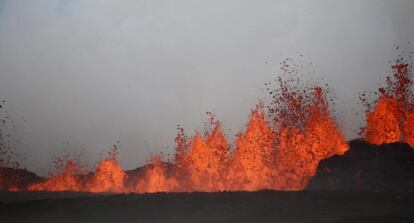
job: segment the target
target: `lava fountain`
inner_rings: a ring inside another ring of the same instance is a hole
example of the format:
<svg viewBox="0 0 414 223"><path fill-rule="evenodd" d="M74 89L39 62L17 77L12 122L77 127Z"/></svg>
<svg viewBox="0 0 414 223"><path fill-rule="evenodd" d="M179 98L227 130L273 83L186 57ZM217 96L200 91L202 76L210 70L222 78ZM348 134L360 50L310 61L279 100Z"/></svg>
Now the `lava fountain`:
<svg viewBox="0 0 414 223"><path fill-rule="evenodd" d="M30 184L21 190L38 191L111 192L115 193L126 192L182 192L201 191L205 192L226 191L253 191L265 189L284 190L301 190L305 188L310 180L315 174L319 161L337 154L342 154L349 148L332 115L328 98L328 90L320 86L305 86L299 81L293 81L292 72L287 64L283 63L282 70L285 74L275 82L278 86L277 90L270 91L271 99L268 103L260 102L252 110L245 130L237 134L235 142L230 144L222 130L222 123L216 119L214 115L209 113L210 118L206 130L202 132L197 132L191 137L186 136L183 129L179 127L176 139L176 148L174 160L168 162L164 161L160 155L152 157L148 165L141 167L139 173L128 174L119 165L116 152L110 153L107 158L99 162L96 169L92 173L87 173L81 170L76 162L68 161L63 171L35 183ZM407 120L414 120L413 116L407 116ZM370 124L367 128L370 132L373 127ZM372 138L369 133L368 139Z"/></svg>
<svg viewBox="0 0 414 223"><path fill-rule="evenodd" d="M373 144L380 144L398 142L406 142L412 147L414 147L414 106L413 93L411 88L412 84L412 81L409 76L409 68L407 63L399 60L392 68L394 72L394 76L386 78L386 86L378 90L380 96L378 100L372 105L366 102L366 98L361 97L361 100L366 103L367 108L366 117L367 125L365 129L363 129L363 137L369 142Z"/></svg>
<svg viewBox="0 0 414 223"><path fill-rule="evenodd" d="M240 131L232 148L221 130L222 124L214 118L214 114L210 119L210 129L202 133L196 132L193 137L187 138L180 128L176 140L176 152L175 159L172 165L167 165L158 158L153 158L151 164L146 167L144 175L136 184L131 191L146 192L217 191L252 191L264 189L287 190L300 190L304 189L315 172L319 161L336 154L342 154L349 148L331 115L326 97L328 91L318 86L303 88L294 88L288 84L290 80L284 81L280 77L279 82L280 92L271 92L274 96L269 106L265 106L263 102L259 103L251 112L245 133Z"/></svg>
<svg viewBox="0 0 414 223"><path fill-rule="evenodd" d="M106 159L99 162L95 171L86 175L82 173L81 169L78 164L72 161L67 162L63 172L59 174L51 176L40 182L29 185L27 189L30 191L64 191L87 192L110 192L117 193L124 192L124 182L126 175L118 163L116 156L116 152L111 151Z"/></svg>

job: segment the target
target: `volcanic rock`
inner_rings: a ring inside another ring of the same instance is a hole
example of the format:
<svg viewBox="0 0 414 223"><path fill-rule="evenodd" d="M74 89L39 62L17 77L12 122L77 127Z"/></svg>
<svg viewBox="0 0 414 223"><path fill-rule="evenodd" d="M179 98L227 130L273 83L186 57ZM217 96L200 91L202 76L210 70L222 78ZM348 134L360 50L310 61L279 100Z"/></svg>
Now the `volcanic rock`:
<svg viewBox="0 0 414 223"><path fill-rule="evenodd" d="M414 149L405 143L395 143L379 145L373 145L361 140L355 140L350 142L350 149L342 155L336 155L321 161L318 166L316 176L312 179L307 188L310 190L330 190L379 191L414 191Z"/></svg>
<svg viewBox="0 0 414 223"><path fill-rule="evenodd" d="M26 170L24 169L18 169L12 168L0 167L0 190L18 190L25 189L29 184L39 182L44 178L40 177L34 173Z"/></svg>

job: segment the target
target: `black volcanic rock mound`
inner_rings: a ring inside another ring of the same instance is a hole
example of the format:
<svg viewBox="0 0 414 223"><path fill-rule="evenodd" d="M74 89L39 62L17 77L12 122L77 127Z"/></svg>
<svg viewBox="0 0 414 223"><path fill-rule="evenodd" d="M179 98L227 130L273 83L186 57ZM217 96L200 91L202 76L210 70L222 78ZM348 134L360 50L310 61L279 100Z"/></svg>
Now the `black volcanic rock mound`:
<svg viewBox="0 0 414 223"><path fill-rule="evenodd" d="M373 145L361 140L355 140L350 142L350 149L343 155L336 155L324 160L319 163L316 176L311 181L308 186L308 190L349 190L362 191L366 190L377 191L414 191L414 149L407 144L403 143L396 143L380 145Z"/></svg>
<svg viewBox="0 0 414 223"><path fill-rule="evenodd" d="M12 168L0 167L0 190L17 189L25 189L27 185L38 182L39 182L44 178L38 177L35 173L28 171L24 169L18 169Z"/></svg>

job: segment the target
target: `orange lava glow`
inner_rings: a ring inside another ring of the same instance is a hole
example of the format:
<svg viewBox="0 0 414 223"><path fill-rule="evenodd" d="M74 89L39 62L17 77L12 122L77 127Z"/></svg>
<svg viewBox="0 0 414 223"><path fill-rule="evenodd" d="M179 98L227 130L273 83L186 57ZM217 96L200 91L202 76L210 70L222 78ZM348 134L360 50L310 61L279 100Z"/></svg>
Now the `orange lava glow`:
<svg viewBox="0 0 414 223"><path fill-rule="evenodd" d="M82 190L82 185L80 182L79 176L76 172L77 167L75 163L71 162L68 162L63 172L62 173L48 178L44 181L40 183L33 184L28 186L28 190L31 191L74 191L78 192Z"/></svg>
<svg viewBox="0 0 414 223"><path fill-rule="evenodd" d="M395 73L393 77L387 77L386 83L386 87L379 89L380 96L378 100L372 108L367 110L366 117L367 125L364 130L365 138L367 141L373 144L378 144L398 142L405 142L409 143L411 147L414 147L414 105L412 97L414 95L411 89L412 81L409 77L408 72L408 64L402 63L398 63L392 67Z"/></svg>
<svg viewBox="0 0 414 223"><path fill-rule="evenodd" d="M233 146L230 145L221 130L222 124L212 116L210 120L211 128L202 134L197 132L192 138L187 139L181 128L176 139L177 143L175 161L171 166L167 165L158 158L152 160L151 165L146 168L144 175L131 191L140 192L219 191L252 191L264 189L289 190L301 190L306 187L311 177L315 175L316 169L319 161L336 154L342 154L347 150L348 146L330 115L328 103L325 97L326 93L322 88L316 87L303 91L294 91L289 88L281 81L282 93L272 103L272 107L277 105L279 109L271 109L267 114L264 110L264 106L262 102L252 110L245 132L239 133Z"/></svg>
<svg viewBox="0 0 414 223"><path fill-rule="evenodd" d="M125 192L150 193L156 192L227 191L252 191L264 189L287 190L301 190L305 188L310 180L315 174L319 161L337 154L342 154L349 148L331 114L327 97L329 91L318 86L304 88L299 85L294 88L289 87L291 82L279 80L279 90L270 93L273 98L267 107L262 101L252 110L245 130L237 134L235 142L230 144L222 130L222 124L211 113L205 132L197 132L191 137L186 137L181 127L176 138L176 151L174 159L168 162L162 160L160 156L151 157L149 164L138 169L133 173L123 171L117 160L116 153L111 153L108 158L99 162L96 169L90 173L81 172L76 162L67 162L65 168L61 173L46 178L39 182L31 184L22 190L37 191L110 192L115 193ZM371 125L367 126L368 138L372 141L379 133L372 137L372 128L378 128ZM414 115L407 115L407 122L414 122ZM378 114L383 111L376 111L376 113L368 116L370 120ZM395 135L399 133L404 128L396 128ZM393 106L387 101L385 108L389 110L388 106ZM383 100L389 100L385 95ZM390 125L387 129L396 127Z"/></svg>
<svg viewBox="0 0 414 223"><path fill-rule="evenodd" d="M124 180L126 175L118 163L115 155L99 162L98 166L94 172L86 175L80 174L79 170L77 165L71 161L67 162L66 166L63 172L57 175L49 177L42 182L29 185L27 189L30 191L64 191L87 192L108 192L119 193L124 191Z"/></svg>

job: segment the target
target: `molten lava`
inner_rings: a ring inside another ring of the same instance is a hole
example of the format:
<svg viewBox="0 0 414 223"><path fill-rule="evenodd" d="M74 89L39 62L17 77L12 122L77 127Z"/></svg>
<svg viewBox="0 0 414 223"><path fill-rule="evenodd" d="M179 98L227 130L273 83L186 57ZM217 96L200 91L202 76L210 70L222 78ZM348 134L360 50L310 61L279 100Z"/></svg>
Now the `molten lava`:
<svg viewBox="0 0 414 223"><path fill-rule="evenodd" d="M171 167L162 163L159 159L155 159L145 171L144 177L138 182L133 190L140 192L183 191L252 191L264 189L291 190L299 190L304 189L315 172L319 161L336 154L342 154L349 148L344 139L330 115L329 108L326 98L326 91L319 87L297 90L292 90L287 83L280 79L281 94L274 98L267 114L262 103L252 110L246 131L238 134L233 149L229 145L221 130L221 123L213 118L210 120L212 128L203 134L197 133L190 139L186 138L181 128L176 139L177 143L175 161Z"/></svg>
<svg viewBox="0 0 414 223"><path fill-rule="evenodd" d="M77 173L77 168L76 164L72 162L68 162L63 172L57 175L49 177L44 181L40 183L36 183L28 186L28 190L33 191L77 191L77 192L82 190L82 184L80 183L79 176Z"/></svg>
<svg viewBox="0 0 414 223"><path fill-rule="evenodd" d="M110 157L99 162L97 169L92 173L85 175L80 173L78 165L71 161L68 161L64 170L62 173L46 178L43 182L31 184L26 188L30 191L65 191L88 192L112 192L117 193L124 192L124 182L126 175L118 163L115 155L111 155Z"/></svg>
<svg viewBox="0 0 414 223"><path fill-rule="evenodd" d="M88 174L80 170L75 162L67 162L65 169L61 173L48 177L40 182L30 184L25 189L31 191L72 191L95 192L137 192L141 193L148 192L229 191L252 191L264 189L289 190L301 190L305 188L310 180L315 174L319 161L337 154L342 154L349 148L331 115L327 95L327 90L317 86L305 88L299 85L292 87L290 80L284 81L280 77L279 82L279 90L270 92L272 100L268 107L262 102L252 110L245 131L238 134L233 145L229 143L222 131L222 125L212 114L205 132L196 132L194 136L189 138L184 135L183 129L180 128L176 139L176 153L173 161L165 162L158 156L152 157L150 163L138 171L137 175L132 177L122 170L117 160L116 153L111 153L109 157L99 163L95 171ZM414 115L407 116L407 122L414 122ZM398 131L409 131L399 127ZM371 132L371 124L367 129Z"/></svg>
<svg viewBox="0 0 414 223"><path fill-rule="evenodd" d="M379 88L380 97L373 107L368 104L368 108L366 115L367 125L364 131L366 140L373 144L380 144L396 142L405 142L409 143L411 147L414 147L414 106L413 93L411 89L412 81L409 77L408 72L408 64L404 63L398 63L393 66L392 67L395 73L393 77L387 77L386 82L386 88Z"/></svg>

